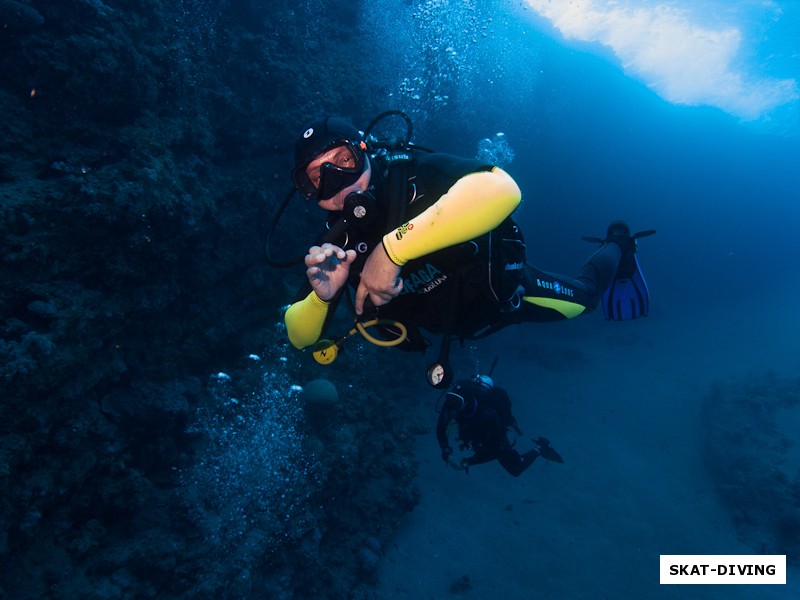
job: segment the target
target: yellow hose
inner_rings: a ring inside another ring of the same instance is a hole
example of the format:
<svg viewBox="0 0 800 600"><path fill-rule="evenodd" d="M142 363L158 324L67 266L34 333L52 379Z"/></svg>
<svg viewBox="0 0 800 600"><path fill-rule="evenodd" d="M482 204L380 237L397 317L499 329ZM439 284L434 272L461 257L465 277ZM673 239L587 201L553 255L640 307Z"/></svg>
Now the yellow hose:
<svg viewBox="0 0 800 600"><path fill-rule="evenodd" d="M388 319L374 319L363 323L357 322L354 329L349 332L349 336L353 334L357 331L369 342L382 347L392 347L398 345L407 339L407 329L401 322ZM382 340L375 337L367 332L366 328L379 325L396 327L400 332L397 338L390 340Z"/></svg>
<svg viewBox="0 0 800 600"><path fill-rule="evenodd" d="M337 341L326 339L319 340L312 348L312 354L315 360L320 364L326 365L330 364L338 357L339 349L345 340L358 332L369 342L381 347L390 347L398 345L407 339L407 328L400 322L387 319L374 319L363 323L356 322L354 328L349 331L347 335ZM382 340L375 337L368 333L367 328L380 325L396 327L400 332L397 338L390 340Z"/></svg>

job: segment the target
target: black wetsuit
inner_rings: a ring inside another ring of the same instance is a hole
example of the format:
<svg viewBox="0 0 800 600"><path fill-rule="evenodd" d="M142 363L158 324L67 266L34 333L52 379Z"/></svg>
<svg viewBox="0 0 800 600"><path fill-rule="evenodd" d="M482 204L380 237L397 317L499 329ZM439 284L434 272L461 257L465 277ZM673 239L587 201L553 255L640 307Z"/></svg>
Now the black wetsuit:
<svg viewBox="0 0 800 600"><path fill-rule="evenodd" d="M366 312L364 320L375 317L402 322L408 329L407 340L397 347L408 350L423 350L430 345L420 330L466 338L480 338L515 323L563 320L593 310L615 275L622 250L615 244L606 244L592 255L575 279L541 271L527 264L523 234L512 218L508 217L495 229L475 239L443 249L410 261L402 267L403 292L385 306ZM350 270L349 284L354 289L358 288L360 271L371 251L380 244L384 233L398 225L390 221L399 217L405 221L418 215L433 204L466 174L491 170L493 166L482 162L441 153L423 154L412 159L402 176L379 160L374 161L374 185L369 192L374 197L377 217L363 225L351 218L351 227L340 236L327 236L326 241L357 252L357 257ZM404 184L406 189L407 200L398 212L398 190ZM332 317L340 296L330 303L324 330ZM329 228L342 217L342 213L330 213ZM296 297L296 301L308 294L311 285L304 285ZM387 332L389 340L397 335Z"/></svg>
<svg viewBox="0 0 800 600"><path fill-rule="evenodd" d="M455 384L448 393L438 419L436 436L444 457L449 456L450 448L447 431L451 423L455 423L458 428L457 439L462 450L470 450L475 454L462 460L462 466L467 467L495 460L512 476L517 477L529 467L540 454L536 448L522 454L514 449L508 439L507 432L511 429L522 434L511 412L511 404L507 391L496 386L488 387L477 381L463 381Z"/></svg>

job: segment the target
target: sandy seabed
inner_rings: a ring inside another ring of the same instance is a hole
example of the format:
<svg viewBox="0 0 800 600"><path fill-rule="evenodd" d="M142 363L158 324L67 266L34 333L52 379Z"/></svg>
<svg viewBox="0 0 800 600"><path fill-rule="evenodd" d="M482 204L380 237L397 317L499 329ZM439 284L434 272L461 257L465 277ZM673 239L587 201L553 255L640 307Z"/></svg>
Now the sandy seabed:
<svg viewBox="0 0 800 600"><path fill-rule="evenodd" d="M724 306L656 306L648 318L626 323L607 323L597 314L565 323L520 326L474 346L455 351L454 364L488 369L494 356L500 356L494 379L511 393L516 418L525 433L516 447L526 451L532 437L546 436L565 459L565 465L540 460L516 480L495 463L473 467L467 476L443 465L433 430L437 392L422 400L424 408L430 412L431 432L418 440L420 502L386 551L380 569L379 597L397 599L492 598L515 599L614 599L618 598L785 599L800 597L800 571L789 566L786 585L659 585L660 554L762 554L757 539L741 539L729 511L722 503L704 461L702 404L714 381L729 383L752 374L772 373L795 378L800 372L800 327L790 302L797 292L774 297L766 307L762 298L732 302Z"/></svg>

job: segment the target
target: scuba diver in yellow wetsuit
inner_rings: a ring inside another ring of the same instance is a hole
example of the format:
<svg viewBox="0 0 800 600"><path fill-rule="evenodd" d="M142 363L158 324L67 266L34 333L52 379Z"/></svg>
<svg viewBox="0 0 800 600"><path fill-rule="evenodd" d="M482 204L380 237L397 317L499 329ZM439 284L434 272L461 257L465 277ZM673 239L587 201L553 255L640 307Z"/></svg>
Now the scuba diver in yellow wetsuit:
<svg viewBox="0 0 800 600"><path fill-rule="evenodd" d="M308 284L284 313L289 340L298 349L322 344L321 355L339 343L320 341L341 297L346 295L356 316L357 328L367 335L358 322L368 321L401 349L424 351L430 344L421 331L443 335L439 358L428 371L428 382L435 387L447 387L453 380L447 357L451 339L477 339L511 324L560 320L591 312L611 286L621 289L637 275L641 280L633 299L604 298L606 316L617 320L647 315L647 288L637 266L635 238L631 233L625 222L612 222L604 239L586 238L602 244L574 278L539 271L527 263L523 233L510 216L521 201L521 191L512 177L500 168L477 159L462 158L413 146L409 140L380 148L346 120L330 116L307 125L296 143L293 184L303 196L328 212L327 229L304 257ZM354 302L344 291L348 286L355 290Z"/></svg>

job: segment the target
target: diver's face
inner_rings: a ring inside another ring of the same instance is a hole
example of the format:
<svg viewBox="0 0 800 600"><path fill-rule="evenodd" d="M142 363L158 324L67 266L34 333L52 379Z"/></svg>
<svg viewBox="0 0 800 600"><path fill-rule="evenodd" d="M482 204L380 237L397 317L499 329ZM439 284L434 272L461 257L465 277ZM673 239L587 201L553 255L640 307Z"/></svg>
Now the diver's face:
<svg viewBox="0 0 800 600"><path fill-rule="evenodd" d="M296 166L292 173L292 178L297 190L309 200L313 200L327 210L341 210L346 196L353 191L363 191L369 182L369 159L366 153L367 145L363 142L354 143L346 139L339 139L332 142L305 164Z"/></svg>
<svg viewBox="0 0 800 600"><path fill-rule="evenodd" d="M320 189L323 165L328 164L328 172L338 173L342 175L355 175L360 173L362 166L356 151L350 144L341 143L325 150L309 162L305 169L306 174L308 179L312 185L324 199L324 190Z"/></svg>
<svg viewBox="0 0 800 600"><path fill-rule="evenodd" d="M366 159L364 170L354 183L341 189L335 194L329 198L318 200L318 206L329 211L341 211L344 206L344 201L348 194L352 192L362 192L367 190L371 176L371 169L370 160ZM309 179L318 186L319 184L321 166L326 163L338 164L343 161L350 160L345 156L334 156L333 154L341 150L341 148L334 148L311 161L306 169Z"/></svg>

